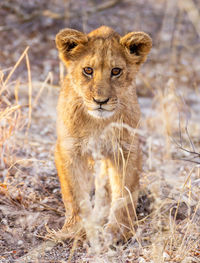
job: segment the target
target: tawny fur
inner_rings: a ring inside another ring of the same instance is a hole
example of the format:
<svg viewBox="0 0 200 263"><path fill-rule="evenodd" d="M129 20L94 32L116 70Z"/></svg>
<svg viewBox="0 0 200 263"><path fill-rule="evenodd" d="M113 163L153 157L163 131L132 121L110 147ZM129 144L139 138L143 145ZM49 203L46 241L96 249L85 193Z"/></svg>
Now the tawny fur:
<svg viewBox="0 0 200 263"><path fill-rule="evenodd" d="M134 207L137 202L137 194L139 187L139 176L141 169L141 157L138 138L137 134L126 127L137 128L140 118L140 113L134 81L136 74L151 48L151 38L143 32L132 32L122 37L110 28L103 26L87 35L72 29L65 29L59 32L56 38L56 42L60 57L67 67L67 74L60 93L58 104L57 136L58 136L55 154L56 165L61 185L62 195L66 210L66 220L64 229L74 229L81 220L81 205L86 195L92 193L94 187L98 188L94 181L93 165L100 157L102 164L101 178L107 180L106 188L107 196L104 202L109 202L110 211L105 222L108 230L112 233L114 238L127 237L135 216ZM111 76L111 71L114 67L122 69L120 76ZM84 67L89 67L93 69L93 74L87 77L83 72ZM96 101L104 101L109 98L108 102L102 105L103 110L99 110ZM94 157L97 148L98 156Z"/></svg>

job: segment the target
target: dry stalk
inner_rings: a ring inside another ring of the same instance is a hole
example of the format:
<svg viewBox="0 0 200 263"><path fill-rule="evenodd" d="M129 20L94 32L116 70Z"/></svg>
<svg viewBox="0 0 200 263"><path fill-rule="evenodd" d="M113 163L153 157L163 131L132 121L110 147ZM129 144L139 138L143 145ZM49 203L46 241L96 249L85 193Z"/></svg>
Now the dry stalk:
<svg viewBox="0 0 200 263"><path fill-rule="evenodd" d="M25 55L27 68L28 76L28 89L29 93L28 91L29 97L29 107L28 120L29 120L28 122L26 134L27 134L31 124L32 108L32 85L31 72L29 58L27 54L27 52Z"/></svg>
<svg viewBox="0 0 200 263"><path fill-rule="evenodd" d="M200 21L199 16L200 18L200 13L197 6L196 5L193 0L183 0L185 1L179 0L178 3L178 7L182 10L186 11L190 20L195 28L199 36L200 36Z"/></svg>

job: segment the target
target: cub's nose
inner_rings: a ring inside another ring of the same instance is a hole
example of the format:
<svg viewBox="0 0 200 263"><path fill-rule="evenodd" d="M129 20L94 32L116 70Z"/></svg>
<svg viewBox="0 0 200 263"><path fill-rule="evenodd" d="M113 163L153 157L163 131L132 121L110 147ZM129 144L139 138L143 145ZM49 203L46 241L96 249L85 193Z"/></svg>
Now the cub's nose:
<svg viewBox="0 0 200 263"><path fill-rule="evenodd" d="M93 97L93 101L97 103L98 105L102 105L107 103L109 100L109 98L108 98L104 100L98 100L94 98Z"/></svg>

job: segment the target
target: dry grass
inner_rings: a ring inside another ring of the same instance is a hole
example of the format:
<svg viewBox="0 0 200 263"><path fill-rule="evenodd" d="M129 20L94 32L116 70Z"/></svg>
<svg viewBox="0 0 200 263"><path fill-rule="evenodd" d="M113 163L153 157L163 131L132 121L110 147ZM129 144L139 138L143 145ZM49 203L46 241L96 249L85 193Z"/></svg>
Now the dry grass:
<svg viewBox="0 0 200 263"><path fill-rule="evenodd" d="M199 155L195 158L196 163L188 162L181 159L192 159L191 152L200 153L199 135L200 131L199 117L200 93L197 74L194 68L199 66L195 57L193 62L188 58L186 50L190 48L186 42L184 52L177 51L180 38L176 33L183 26L179 20L185 11L198 35L198 10L194 10L195 1L191 4L185 0L184 5L180 6L178 15L173 11L172 17L177 24L175 28L169 28L166 15L160 33L159 57L155 63L150 60L151 68L145 65L146 74L140 74L138 78L139 87L145 86L145 94L153 93L153 97L143 97L139 99L143 114L139 130L143 154L143 172L141 176L141 190L137 212L137 220L131 223L133 237L125 245L109 246L104 229L99 227L99 221L103 220L107 207L100 203L104 197L104 189L106 181L99 180L100 185L94 210L89 200L83 203L85 206L84 225L87 235L86 241L80 241L78 237L71 241L63 241L63 237L59 231L64 221L64 209L60 193L60 188L53 160L54 143L56 139L55 130L57 87L53 83L51 71L43 82L32 80L32 72L28 54L28 48L26 48L14 66L8 69L1 69L0 74L0 221L0 262L73 262L154 263L171 262L196 263L200 261L200 164ZM14 75L22 63L26 67L27 81L21 81ZM166 60L163 50L169 49L169 42L172 47L171 57ZM165 13L170 15L171 9L175 4L170 0ZM96 175L100 180L99 167L97 162ZM60 79L63 79L63 69L61 65L60 70ZM197 80L192 87L191 82L195 75ZM163 41L166 37L170 37L170 41ZM198 50L198 44L193 48ZM159 77L155 74L157 69ZM179 148L188 149L183 151ZM52 242L47 241L52 238Z"/></svg>

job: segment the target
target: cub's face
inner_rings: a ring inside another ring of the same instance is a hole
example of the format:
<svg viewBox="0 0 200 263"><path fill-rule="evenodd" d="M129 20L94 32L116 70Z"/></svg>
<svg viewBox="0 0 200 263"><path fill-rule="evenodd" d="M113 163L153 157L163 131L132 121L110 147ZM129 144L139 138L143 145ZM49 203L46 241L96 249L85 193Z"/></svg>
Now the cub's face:
<svg viewBox="0 0 200 263"><path fill-rule="evenodd" d="M140 33L130 33L122 37L121 37L110 28L106 27L101 27L87 35L75 30L67 29L62 30L56 37L56 42L61 58L67 66L68 77L75 91L82 100L82 102L88 114L89 114L95 118L109 118L112 116L123 107L123 100L124 96L128 95L128 89L130 89L132 82L142 62L144 62L151 47L151 39L147 34L139 32Z"/></svg>

